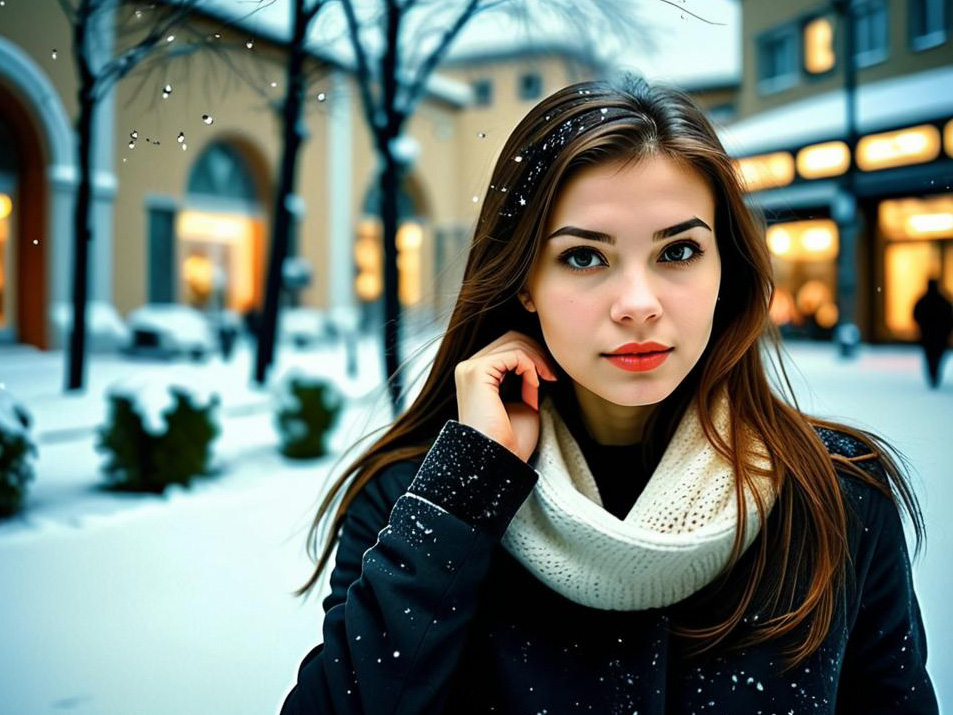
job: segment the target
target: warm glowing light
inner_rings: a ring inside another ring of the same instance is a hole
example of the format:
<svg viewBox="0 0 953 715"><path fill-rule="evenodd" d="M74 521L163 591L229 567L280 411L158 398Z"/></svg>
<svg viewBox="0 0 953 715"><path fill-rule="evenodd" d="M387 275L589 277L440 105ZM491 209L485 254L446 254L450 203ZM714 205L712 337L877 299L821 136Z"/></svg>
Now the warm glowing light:
<svg viewBox="0 0 953 715"><path fill-rule="evenodd" d="M795 170L794 157L788 152L775 152L769 154L747 157L737 160L735 164L747 191L753 191L790 184L794 180Z"/></svg>
<svg viewBox="0 0 953 715"><path fill-rule="evenodd" d="M183 278L190 289L202 300L206 299L212 292L214 279L214 266L208 257L198 254L189 256L183 263L182 268Z"/></svg>
<svg viewBox="0 0 953 715"><path fill-rule="evenodd" d="M921 125L900 130L876 134L868 135L860 139L857 146L857 163L862 170L867 171L931 161L939 155L941 147L940 131L932 125Z"/></svg>
<svg viewBox="0 0 953 715"><path fill-rule="evenodd" d="M927 279L936 276L939 272L940 265L935 245L925 241L888 243L885 252L885 284L884 297L885 321L889 329L898 337L916 339L918 332L912 317L913 306L926 287Z"/></svg>
<svg viewBox="0 0 953 715"><path fill-rule="evenodd" d="M359 297L364 300L372 300L378 297L382 291L382 284L380 276L365 273L358 275L355 282L355 289Z"/></svg>
<svg viewBox="0 0 953 715"><path fill-rule="evenodd" d="M816 279L805 282L799 289L796 296L796 305L799 311L805 315L813 315L823 305L831 301L832 299L830 288L823 282Z"/></svg>
<svg viewBox="0 0 953 715"><path fill-rule="evenodd" d="M251 228L249 217L185 210L177 218L177 233L180 238L198 238L207 242L216 242L231 243L249 239Z"/></svg>
<svg viewBox="0 0 953 715"><path fill-rule="evenodd" d="M834 327L838 323L839 313L837 306L831 301L820 306L815 313L815 320L821 327L829 329Z"/></svg>
<svg viewBox="0 0 953 715"><path fill-rule="evenodd" d="M396 239L396 243L399 251L398 260L399 279L398 294L402 305L410 306L418 303L422 297L421 264L421 248L423 241L422 227L417 222L406 222L399 229Z"/></svg>
<svg viewBox="0 0 953 715"><path fill-rule="evenodd" d="M833 238L831 232L826 228L811 228L804 231L801 237L801 242L804 248L810 252L819 252L828 251L831 247Z"/></svg>
<svg viewBox="0 0 953 715"><path fill-rule="evenodd" d="M423 235L422 230L419 224L409 222L402 225L399 230L396 239L397 246L399 251L419 250L422 244Z"/></svg>
<svg viewBox="0 0 953 715"><path fill-rule="evenodd" d="M830 19L821 17L811 21L804 27L804 44L805 68L808 72L818 74L832 69L835 63L835 55L833 45L834 32Z"/></svg>
<svg viewBox="0 0 953 715"><path fill-rule="evenodd" d="M879 228L886 238L895 240L910 239L914 240L948 238L953 234L953 194L943 194L923 198L915 197L883 200L878 206Z"/></svg>
<svg viewBox="0 0 953 715"><path fill-rule="evenodd" d="M831 141L805 147L798 152L796 162L798 172L803 178L812 179L833 176L842 174L850 167L850 153L846 143L839 141Z"/></svg>
<svg viewBox="0 0 953 715"><path fill-rule="evenodd" d="M354 245L354 258L358 271L354 284L356 293L363 301L370 301L379 298L383 289L383 251L381 243L381 225L379 219L366 217L358 222L356 239ZM396 237L398 277L398 297L402 305L409 306L419 303L422 297L421 260L421 249L423 245L423 227L414 221L407 221L400 226Z"/></svg>
<svg viewBox="0 0 953 715"><path fill-rule="evenodd" d="M837 227L833 220L825 219L813 219L809 220L780 223L768 228L766 236L769 248L774 255L788 260L803 261L811 261L830 260L836 257L839 246Z"/></svg>
<svg viewBox="0 0 953 715"><path fill-rule="evenodd" d="M950 232L953 227L953 213L936 213L934 214L922 214L909 216L907 220L907 224L911 231L917 233L941 233Z"/></svg>
<svg viewBox="0 0 953 715"><path fill-rule="evenodd" d="M770 250L776 255L782 256L788 253L791 249L791 237L789 232L782 228L778 227L771 227L767 233L767 238Z"/></svg>
<svg viewBox="0 0 953 715"><path fill-rule="evenodd" d="M8 218L12 211L12 199L6 194L0 193L0 220Z"/></svg>
<svg viewBox="0 0 953 715"><path fill-rule="evenodd" d="M944 130L944 141L947 154L953 157L953 119L952 119L946 123Z"/></svg>
<svg viewBox="0 0 953 715"><path fill-rule="evenodd" d="M354 257L359 272L355 280L355 291L362 300L368 301L376 299L382 291L382 267L383 259L381 247L375 233L367 231L368 227L365 223L364 227L359 226L359 236L354 245Z"/></svg>
<svg viewBox="0 0 953 715"><path fill-rule="evenodd" d="M248 215L218 213L187 209L178 214L176 221L176 235L186 252L196 252L190 257L204 256L213 270L216 266L224 274L227 288L225 298L227 307L239 310L247 310L255 304L255 277L256 235L260 234L261 219ZM205 279L196 277L196 285L201 285ZM204 298L202 292L193 288L200 298ZM183 263L183 271L187 271L186 265L188 258ZM209 246L217 247L213 252Z"/></svg>

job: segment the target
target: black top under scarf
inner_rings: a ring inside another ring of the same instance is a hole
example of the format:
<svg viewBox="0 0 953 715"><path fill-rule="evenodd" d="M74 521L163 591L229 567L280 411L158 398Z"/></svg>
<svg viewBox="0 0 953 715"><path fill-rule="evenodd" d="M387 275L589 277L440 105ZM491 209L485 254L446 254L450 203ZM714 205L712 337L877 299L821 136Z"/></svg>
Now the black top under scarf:
<svg viewBox="0 0 953 715"><path fill-rule="evenodd" d="M581 412L573 389L570 386L550 391L558 411L578 444L593 475L605 510L622 520L626 517L651 476L643 465L642 442L626 445L602 445L592 437L581 418Z"/></svg>

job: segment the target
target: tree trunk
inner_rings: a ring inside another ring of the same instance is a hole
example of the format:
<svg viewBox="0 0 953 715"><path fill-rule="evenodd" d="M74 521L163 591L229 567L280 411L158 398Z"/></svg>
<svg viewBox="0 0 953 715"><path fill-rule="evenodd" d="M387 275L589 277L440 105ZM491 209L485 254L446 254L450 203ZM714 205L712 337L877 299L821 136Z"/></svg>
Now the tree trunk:
<svg viewBox="0 0 953 715"><path fill-rule="evenodd" d="M86 336L86 307L88 295L88 284L89 244L92 238L92 143L95 107L95 79L89 69L88 60L85 56L80 63L79 114L77 125L79 175L78 191L74 207L73 234L74 239L73 260L72 323L69 340L66 391L82 390L84 383ZM86 22L82 20L76 26L74 42L78 43L79 53L86 53Z"/></svg>
<svg viewBox="0 0 953 715"><path fill-rule="evenodd" d="M379 176L381 203L380 207L384 253L384 365L395 418L403 410L402 377L398 372L400 363L399 346L401 319L401 308L399 302L399 276L397 263L398 197L400 177L400 166L389 151L383 158L383 169Z"/></svg>
<svg viewBox="0 0 953 715"><path fill-rule="evenodd" d="M296 173L299 151L308 134L303 115L305 85L304 68L304 42L307 25L303 5L305 0L295 0L294 34L289 49L289 59L287 67L287 93L283 108L282 124L283 128L283 152L274 208L272 237L264 307L259 330L254 380L260 385L264 383L274 355L282 281L282 268L288 253L291 232L294 226L290 203L296 184Z"/></svg>
<svg viewBox="0 0 953 715"><path fill-rule="evenodd" d="M395 2L386 2L385 51L381 57L381 73L383 104L386 120L384 126L376 128L377 148L382 160L382 169L379 177L381 202L380 207L384 253L384 331L383 351L385 375L388 382L394 418L403 410L401 375L397 372L400 365L400 343L401 307L399 303L399 276L397 264L398 196L402 168L394 155L393 141L400 136L405 117L397 108L398 74L400 67L400 27L404 10Z"/></svg>

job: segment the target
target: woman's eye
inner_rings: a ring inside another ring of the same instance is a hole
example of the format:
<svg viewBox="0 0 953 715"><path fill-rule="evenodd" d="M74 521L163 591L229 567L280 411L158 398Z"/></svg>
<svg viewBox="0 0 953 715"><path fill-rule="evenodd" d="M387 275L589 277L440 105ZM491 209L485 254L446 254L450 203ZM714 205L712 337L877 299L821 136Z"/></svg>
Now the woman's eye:
<svg viewBox="0 0 953 715"><path fill-rule="evenodd" d="M678 262L683 263L699 258L702 252L700 248L690 243L679 243L668 246L663 252L662 257L667 262Z"/></svg>
<svg viewBox="0 0 953 715"><path fill-rule="evenodd" d="M584 248L580 248L564 253L560 258L561 261L571 268L577 270L581 270L599 265L594 262L594 258L598 258L602 260L600 255L595 250Z"/></svg>

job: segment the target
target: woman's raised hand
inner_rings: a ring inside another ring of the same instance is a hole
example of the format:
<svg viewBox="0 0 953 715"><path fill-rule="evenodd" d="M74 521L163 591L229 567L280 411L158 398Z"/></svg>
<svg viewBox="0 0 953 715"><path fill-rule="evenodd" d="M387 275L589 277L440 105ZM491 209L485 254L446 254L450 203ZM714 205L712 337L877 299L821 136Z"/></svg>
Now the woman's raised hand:
<svg viewBox="0 0 953 715"><path fill-rule="evenodd" d="M549 380L557 380L555 368L545 350L533 339L522 333L510 330L468 359L461 362L454 368L459 422L470 426L507 448L526 462L536 448L539 434L538 398L539 377ZM509 371L522 376L521 401L503 403L500 393L501 384Z"/></svg>

